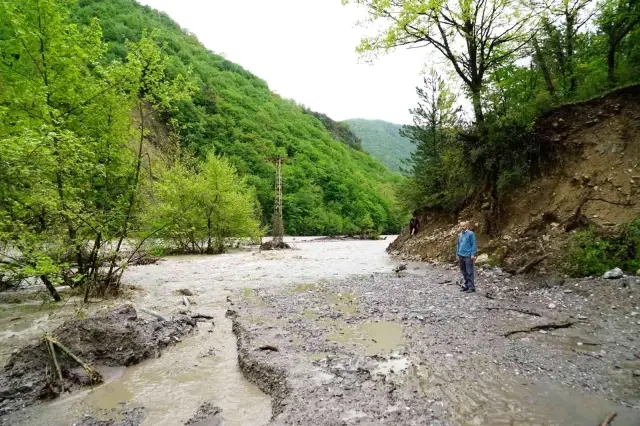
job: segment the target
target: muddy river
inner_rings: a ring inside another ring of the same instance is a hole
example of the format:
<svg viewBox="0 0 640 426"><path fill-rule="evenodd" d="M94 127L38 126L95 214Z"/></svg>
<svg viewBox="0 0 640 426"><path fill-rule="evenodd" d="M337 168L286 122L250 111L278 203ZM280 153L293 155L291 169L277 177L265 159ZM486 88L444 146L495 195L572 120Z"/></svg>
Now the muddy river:
<svg viewBox="0 0 640 426"><path fill-rule="evenodd" d="M139 287L126 297L137 307L145 307L160 312L175 312L183 299L174 291L187 288L194 293L192 311L214 316L215 326L202 322L197 334L164 351L161 358L146 361L131 368L106 370L106 383L98 387L25 410L13 419L9 424L50 425L70 425L87 413L96 414L100 417L117 417L117 411L127 407L145 406L147 414L143 425L180 425L191 417L201 403L208 401L222 408L227 425L262 425L268 423L271 416L270 398L244 379L237 365L236 341L225 313L228 307L227 296L251 295L254 288L316 283L356 275L390 271L394 264L384 251L390 240L372 241L316 241L312 238L288 238L294 250L275 252L242 251L216 256L177 256L167 258L155 265L131 267L125 274L125 282ZM78 313L80 302L71 298L63 307L53 308L37 300L21 304L0 304L0 362L4 363L13 350L35 339ZM90 314L121 304L123 300L89 306L83 314Z"/></svg>
<svg viewBox="0 0 640 426"><path fill-rule="evenodd" d="M222 408L226 425L265 425L272 416L272 399L245 379L238 365L238 351L226 310L243 308L244 316L238 320L247 326L247 336L277 344L287 356L260 354L257 359L283 368L294 392L284 412L285 424L339 424L370 419L370 423L401 424L456 424L582 425L599 424L609 412L617 413L616 425L640 425L637 364L640 357L638 340L640 321L630 320L639 311L633 300L636 282L603 291L602 283L574 283L571 288L536 291L513 298L462 297L454 284L458 271L413 263L400 275L390 273L396 264L384 251L390 241L332 241L309 238L289 238L293 251L265 252L249 249L218 256L179 256L167 258L155 265L131 267L125 274L125 282L131 286L124 299L137 307L170 314L182 308L183 297L176 292L185 288L193 293L191 311L212 316L214 321L200 323L197 333L164 350L162 357L128 368L104 370L106 384L29 408L9 419L7 424L44 425L71 425L88 413L99 418L116 418L123 409L145 406L144 425L183 425L205 401ZM84 307L72 297L61 306L53 307L35 299L25 303L0 303L0 363L4 363L14 349L38 338L70 317L93 314L123 304L123 300L94 303ZM536 316L499 309L527 305L549 318L589 318L567 330L522 334L510 339L502 337L504 330L538 321ZM366 365L378 363L368 367L373 377L387 377L382 382L364 378L351 364ZM597 291L620 298L616 305L602 309ZM341 377L326 387L313 387L320 376L321 381ZM480 288L488 289L488 280L481 277ZM578 338L576 345L556 344ZM388 406L390 391L396 404ZM394 358L391 353L405 353Z"/></svg>

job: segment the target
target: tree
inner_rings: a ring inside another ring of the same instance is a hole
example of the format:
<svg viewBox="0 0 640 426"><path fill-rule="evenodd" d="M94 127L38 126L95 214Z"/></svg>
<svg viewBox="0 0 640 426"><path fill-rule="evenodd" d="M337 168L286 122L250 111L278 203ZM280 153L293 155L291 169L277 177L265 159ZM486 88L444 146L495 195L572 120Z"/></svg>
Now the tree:
<svg viewBox="0 0 640 426"><path fill-rule="evenodd" d="M432 70L429 76L424 79L424 87L416 89L419 100L417 107L411 110L414 125L403 127L402 134L407 137L417 146L408 163L411 180L399 191L408 209L413 210L426 207L433 208L447 208L455 204L460 193L468 190L468 186L460 178L459 172L464 169L458 165L451 167L462 155L462 148L457 134L461 127L461 107L457 105L457 97L447 86L442 77Z"/></svg>
<svg viewBox="0 0 640 426"><path fill-rule="evenodd" d="M153 190L152 196L147 202L145 221L151 229L161 229L154 236L172 241L180 252L212 253L221 253L225 251L225 240L234 237L256 238L260 233L259 211L254 190L246 184L245 180L239 177L234 167L227 160L210 153L203 164L194 166L195 171L182 162L178 162L171 168L163 172L163 179Z"/></svg>
<svg viewBox="0 0 640 426"><path fill-rule="evenodd" d="M429 46L436 49L449 63L465 85L471 96L476 122L480 124L484 122L482 99L482 92L485 87L487 73L516 56L522 47L526 45L530 37L526 32L531 13L517 3L504 0L449 0L430 2L418 0L343 0L344 3L354 3L365 6L370 14L372 23L383 21L384 29L379 35L363 40L359 48L361 52L380 50L387 50L400 46Z"/></svg>
<svg viewBox="0 0 640 426"><path fill-rule="evenodd" d="M607 41L607 71L608 81L611 86L614 86L616 82L615 70L616 66L616 55L620 45L623 40L634 28L640 24L640 1L636 0L606 0L600 6L600 12L598 18L598 25L601 31L606 35Z"/></svg>
<svg viewBox="0 0 640 426"><path fill-rule="evenodd" d="M594 12L590 8L594 0L558 0L544 3L541 7L542 18L542 30L546 34L549 47L561 76L565 95L569 97L574 96L577 88L577 80L575 59L576 41L577 34L592 17ZM536 59L541 66L545 65L541 51L536 51Z"/></svg>
<svg viewBox="0 0 640 426"><path fill-rule="evenodd" d="M188 97L189 87L179 75L170 81L165 75L159 50L150 36L128 46L131 52L125 63L104 61L105 48L100 27L94 19L82 29L69 21L70 2L50 0L1 0L0 12L4 18L0 24L1 86L8 88L0 93L0 174L0 238L3 242L2 267L16 279L39 277L57 301L54 284L64 281L73 286L85 285L85 299L93 285L100 282L99 292L103 293L120 280L112 274L123 269L115 264L124 239L129 235L130 225L136 211L136 197L141 176L143 149L148 134L141 109L168 110L171 102ZM111 264L105 280L101 270L104 257L109 257ZM118 240L117 248L107 256L107 242ZM134 151L130 145L133 138L140 142ZM132 113L138 106L138 120Z"/></svg>

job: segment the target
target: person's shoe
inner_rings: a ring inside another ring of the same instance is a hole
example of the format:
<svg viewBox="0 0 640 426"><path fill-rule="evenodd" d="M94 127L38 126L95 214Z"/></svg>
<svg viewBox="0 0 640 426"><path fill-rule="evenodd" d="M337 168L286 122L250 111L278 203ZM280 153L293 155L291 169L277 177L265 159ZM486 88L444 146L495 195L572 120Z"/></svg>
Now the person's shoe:
<svg viewBox="0 0 640 426"><path fill-rule="evenodd" d="M465 293L474 293L476 290L473 288L469 289L464 290Z"/></svg>
<svg viewBox="0 0 640 426"><path fill-rule="evenodd" d="M467 292L469 289L466 287L462 287L460 291L463 292Z"/></svg>

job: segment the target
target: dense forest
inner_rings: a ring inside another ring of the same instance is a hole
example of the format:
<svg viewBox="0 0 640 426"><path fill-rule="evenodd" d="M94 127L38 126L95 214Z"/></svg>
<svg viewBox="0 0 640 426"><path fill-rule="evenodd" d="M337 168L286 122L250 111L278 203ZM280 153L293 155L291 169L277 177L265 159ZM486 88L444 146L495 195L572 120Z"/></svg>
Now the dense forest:
<svg viewBox="0 0 640 426"><path fill-rule="evenodd" d="M0 0L0 171L0 285L36 279L44 283L57 300L56 284L64 283L83 289L85 298L117 291L125 266L138 260L139 249L154 243L181 252L222 253L229 237L257 238L267 232L273 209L274 157L286 158L283 169L285 223L288 234L378 233L398 230L406 218L394 200L394 186L403 179L360 150L346 125L326 129L332 123L271 92L265 82L203 47L194 36L185 32L166 16L131 0L79 1L41 0Z"/></svg>
<svg viewBox="0 0 640 426"><path fill-rule="evenodd" d="M133 0L98 1L80 0L75 5L72 16L80 25L88 25L95 17L101 26L109 60L121 60L126 54L126 41L138 41L146 29L154 29L156 39L168 57L168 75L191 74L197 88L191 99L183 101L170 113L162 117L165 123L174 123L180 145L202 159L212 150L226 157L255 190L262 209L262 223L269 223L273 209L274 165L264 160L277 154L289 157L283 170L285 227L288 234L297 235L339 234L346 232L358 232L364 227L378 231L396 231L404 218L393 205L393 184L399 180L378 162L358 150L358 144L345 133L339 135L327 130L319 114L312 114L292 101L281 98L270 91L266 83L243 69L206 49L194 36L185 32L165 14L139 5ZM335 138L345 142L349 147L335 142Z"/></svg>
<svg viewBox="0 0 640 426"><path fill-rule="evenodd" d="M349 119L344 122L348 125L361 142L363 150L367 152L379 160L390 169L397 172L401 171L404 160L408 160L415 148L410 140L401 134L402 126L400 125L380 120L354 119Z"/></svg>

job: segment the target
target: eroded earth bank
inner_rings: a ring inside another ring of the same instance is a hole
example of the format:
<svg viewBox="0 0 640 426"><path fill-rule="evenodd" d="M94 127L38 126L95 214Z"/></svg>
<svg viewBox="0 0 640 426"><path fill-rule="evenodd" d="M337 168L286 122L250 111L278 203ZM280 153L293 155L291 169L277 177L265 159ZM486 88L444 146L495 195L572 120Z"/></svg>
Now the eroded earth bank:
<svg viewBox="0 0 640 426"><path fill-rule="evenodd" d="M213 317L162 349L162 355L129 367L104 369L106 383L0 416L0 424L59 425L135 425L225 424L230 425L305 424L562 425L595 425L616 412L612 425L640 425L640 284L636 276L613 280L561 280L530 282L492 268L478 271L478 294L460 294L454 268L415 262L399 273L392 271L398 263L384 253L389 241L291 241L294 250L278 252L247 251L212 257L171 257L155 265L132 267L125 280L136 287L122 300L93 304L86 311L92 315L126 303L177 317L186 310L184 298L189 298L189 313ZM16 349L35 341L66 319L76 316L78 308L73 299L55 310L30 303L2 305L1 361L5 362ZM138 311L138 316L150 322L159 321ZM186 288L193 296L182 295Z"/></svg>

